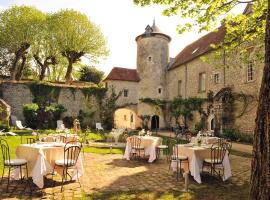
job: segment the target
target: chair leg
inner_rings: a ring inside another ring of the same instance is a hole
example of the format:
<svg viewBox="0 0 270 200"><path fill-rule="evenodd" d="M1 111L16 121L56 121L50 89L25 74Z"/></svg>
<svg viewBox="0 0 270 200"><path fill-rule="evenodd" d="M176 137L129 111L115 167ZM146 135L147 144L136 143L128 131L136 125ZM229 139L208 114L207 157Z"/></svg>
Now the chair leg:
<svg viewBox="0 0 270 200"><path fill-rule="evenodd" d="M63 185L63 181L66 175L65 172L65 168L63 168L62 176L62 180L61 191L62 193Z"/></svg>
<svg viewBox="0 0 270 200"><path fill-rule="evenodd" d="M76 165L77 177L77 179L79 183L79 184L81 188L81 184L79 178L78 169Z"/></svg>
<svg viewBox="0 0 270 200"><path fill-rule="evenodd" d="M5 166L3 166L2 174L1 178L1 182L0 182L1 184L3 179Z"/></svg>
<svg viewBox="0 0 270 200"><path fill-rule="evenodd" d="M20 171L21 183L23 179L22 174L22 166L20 164L19 169L20 167Z"/></svg>
<svg viewBox="0 0 270 200"><path fill-rule="evenodd" d="M8 189L10 180L10 166L9 168L8 177L8 181L7 188L6 189L8 193Z"/></svg>
<svg viewBox="0 0 270 200"><path fill-rule="evenodd" d="M179 165L178 161L179 163L178 159L176 163L177 163L177 182L179 179Z"/></svg>
<svg viewBox="0 0 270 200"><path fill-rule="evenodd" d="M29 185L30 191L31 193L32 191L31 182L29 178L28 177L28 167L26 163L25 167L26 171L26 178Z"/></svg>

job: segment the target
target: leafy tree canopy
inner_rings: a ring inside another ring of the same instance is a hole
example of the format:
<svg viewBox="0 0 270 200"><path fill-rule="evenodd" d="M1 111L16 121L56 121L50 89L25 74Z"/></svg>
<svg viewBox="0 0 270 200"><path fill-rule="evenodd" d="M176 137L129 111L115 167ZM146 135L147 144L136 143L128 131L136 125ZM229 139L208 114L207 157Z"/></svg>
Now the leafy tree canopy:
<svg viewBox="0 0 270 200"><path fill-rule="evenodd" d="M227 33L223 45L227 50L233 49L244 42L248 42L253 41L259 38L263 38L265 34L266 15L267 7L267 0L220 0L205 1L199 0L133 0L135 4L139 5L144 6L151 4L165 5L166 8L164 9L163 14L166 16L170 16L177 15L181 18L187 19L186 22L177 26L179 33L182 33L186 31L190 31L194 28L198 28L199 26L199 31L209 31L216 27L218 22L223 19L223 23L226 27ZM245 14L241 14L235 15L229 13L236 7L240 7L242 5L247 5L248 3L252 4L252 13L251 8L247 9ZM215 47L214 43L212 47Z"/></svg>
<svg viewBox="0 0 270 200"><path fill-rule="evenodd" d="M72 68L72 64L80 60L81 57L86 55L93 62L97 61L101 57L106 56L108 53L106 46L106 41L103 35L98 26L97 26L88 19L87 16L81 13L74 10L63 10L51 15L49 19L50 29L53 33L54 42L58 47L63 56L66 57L69 63L66 75L66 79L68 82L71 78Z"/></svg>
<svg viewBox="0 0 270 200"><path fill-rule="evenodd" d="M90 67L86 66L82 68L80 72L80 76L79 80L82 81L91 82L97 84L99 84L102 80L104 76L104 72L96 69L95 67Z"/></svg>

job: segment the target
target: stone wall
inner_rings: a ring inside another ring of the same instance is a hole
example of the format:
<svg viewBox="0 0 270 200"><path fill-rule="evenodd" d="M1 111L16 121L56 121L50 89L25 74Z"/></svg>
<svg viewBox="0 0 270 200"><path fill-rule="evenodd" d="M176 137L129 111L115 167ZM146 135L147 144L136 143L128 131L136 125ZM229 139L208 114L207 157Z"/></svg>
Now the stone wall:
<svg viewBox="0 0 270 200"><path fill-rule="evenodd" d="M247 82L247 64L241 63L236 66L230 65L230 63L226 63L226 69L222 63L214 62L203 62L199 57L174 69L168 71L167 77L168 95L168 100L172 100L178 96L178 81L182 79L182 97L196 97L207 98L207 94L209 90L213 91L215 96L221 89L227 87L231 87L233 92L240 93L253 96L253 100L248 103L246 110L243 115L239 116L239 115L243 109L243 104L240 102L236 102L235 112L234 114L236 117L235 121L235 125L238 126L241 131L248 133L252 133L254 129L255 123L256 114L257 106L257 100L259 92L262 77L263 69L263 64L258 62L254 64L255 78L253 81ZM199 73L206 73L206 91L199 91ZM198 115L196 115L193 120L194 121L190 123L192 130L199 119ZM214 83L214 75L218 73L219 75L219 83ZM212 57L211 53L204 56L208 57ZM223 60L222 58L219 60Z"/></svg>
<svg viewBox="0 0 270 200"><path fill-rule="evenodd" d="M116 94L117 94L122 91L122 95L117 99L116 105L120 107L124 105L133 104L137 104L138 102L138 82L124 81L111 80L107 80L106 83L110 93L112 87L113 87ZM124 89L127 89L128 91L128 95L126 98L123 93Z"/></svg>
<svg viewBox="0 0 270 200"><path fill-rule="evenodd" d="M62 116L62 118L66 116L77 117L80 110L82 110L85 112L92 110L96 111L94 116L92 120L93 120L93 124L100 121L99 116L99 106L95 97L91 96L88 100L83 93L80 88L73 87L72 90L65 86L61 88L57 103L63 105L67 110ZM24 121L23 110L23 105L26 104L32 103L34 98L26 82L11 82L8 81L0 83L1 96L3 100L8 103L11 107L11 114L16 116L19 120Z"/></svg>

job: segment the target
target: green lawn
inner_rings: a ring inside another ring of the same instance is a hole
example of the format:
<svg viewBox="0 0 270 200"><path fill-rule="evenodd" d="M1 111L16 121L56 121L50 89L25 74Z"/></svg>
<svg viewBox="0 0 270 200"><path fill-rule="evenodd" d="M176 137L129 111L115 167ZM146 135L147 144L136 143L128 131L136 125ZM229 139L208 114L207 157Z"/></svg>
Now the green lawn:
<svg viewBox="0 0 270 200"><path fill-rule="evenodd" d="M36 136L31 136L32 131L24 130L10 130L13 132L19 135L17 136L1 136L0 138L1 138L5 139L8 143L10 148L10 153L11 159L16 157L15 150L16 152L16 147L22 143L26 143L26 138L33 137L31 138L36 138ZM115 154L123 154L124 149L113 148L111 152L109 148L84 147L84 152L86 153L110 154L109 153ZM88 134L87 139L88 140L104 140L105 138L104 134L92 132ZM49 134L55 133L55 130L39 130L40 137L43 137ZM1 156L0 157L0 172L2 172L3 166L2 152L0 152Z"/></svg>

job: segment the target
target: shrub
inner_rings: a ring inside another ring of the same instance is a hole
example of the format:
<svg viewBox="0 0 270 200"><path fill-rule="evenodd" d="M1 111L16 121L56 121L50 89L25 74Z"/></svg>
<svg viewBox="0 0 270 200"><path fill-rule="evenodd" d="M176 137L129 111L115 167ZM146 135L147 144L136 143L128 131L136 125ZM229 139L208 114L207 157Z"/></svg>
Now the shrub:
<svg viewBox="0 0 270 200"><path fill-rule="evenodd" d="M7 131L9 131L10 128L8 124L2 123L0 121L0 130Z"/></svg>
<svg viewBox="0 0 270 200"><path fill-rule="evenodd" d="M73 124L74 118L70 116L67 116L63 118L63 121L66 127L68 128L72 128L73 126Z"/></svg>
<svg viewBox="0 0 270 200"><path fill-rule="evenodd" d="M231 139L229 140L240 142L252 144L253 142L253 134L243 133L236 129L225 129L224 132L223 136L226 138Z"/></svg>
<svg viewBox="0 0 270 200"><path fill-rule="evenodd" d="M27 104L23 105L23 112L25 120L25 121L27 125L28 126L35 129L36 127L37 129L38 120L37 115L38 117L38 112L37 112L39 108L39 106L37 104L33 103L29 104Z"/></svg>

